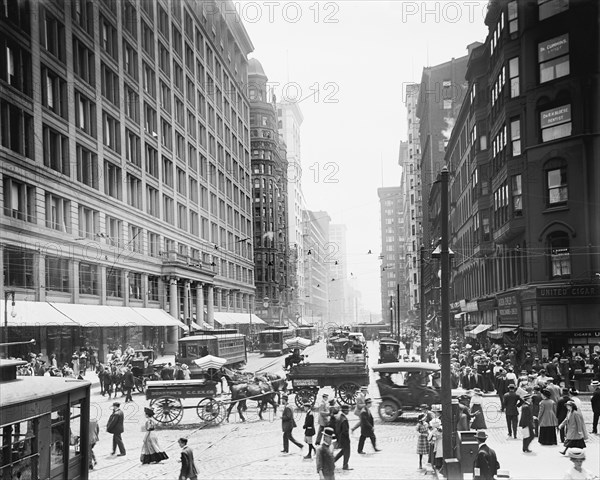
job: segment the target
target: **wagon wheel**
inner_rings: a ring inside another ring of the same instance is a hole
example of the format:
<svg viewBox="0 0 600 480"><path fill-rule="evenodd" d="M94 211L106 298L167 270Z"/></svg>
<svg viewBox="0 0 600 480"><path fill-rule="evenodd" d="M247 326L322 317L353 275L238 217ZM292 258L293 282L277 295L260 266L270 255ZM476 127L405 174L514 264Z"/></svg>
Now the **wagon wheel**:
<svg viewBox="0 0 600 480"><path fill-rule="evenodd" d="M226 415L226 411L225 407L221 401L216 400L212 398L203 398L198 404L196 409L198 417L203 421L207 423L220 424L224 419Z"/></svg>
<svg viewBox="0 0 600 480"><path fill-rule="evenodd" d="M144 378L136 377L134 379L134 386L136 390L140 393L144 393L145 389L145 380Z"/></svg>
<svg viewBox="0 0 600 480"><path fill-rule="evenodd" d="M344 383L337 387L336 394L341 403L349 405L355 405L356 401L356 397L360 389L359 385L352 383Z"/></svg>
<svg viewBox="0 0 600 480"><path fill-rule="evenodd" d="M402 406L399 402L390 400L383 400L379 406L378 412L381 419L386 422L392 422L396 420L402 413Z"/></svg>
<svg viewBox="0 0 600 480"><path fill-rule="evenodd" d="M155 412L155 417L158 422L166 424L171 424L175 425L178 424L183 416L183 407L181 402L178 398L168 397L159 397L161 398L151 400L150 406L154 408Z"/></svg>
<svg viewBox="0 0 600 480"><path fill-rule="evenodd" d="M304 404L308 402L313 406L314 406L316 399L316 392L312 390L303 389L296 392L295 397L295 402L298 408L303 408Z"/></svg>

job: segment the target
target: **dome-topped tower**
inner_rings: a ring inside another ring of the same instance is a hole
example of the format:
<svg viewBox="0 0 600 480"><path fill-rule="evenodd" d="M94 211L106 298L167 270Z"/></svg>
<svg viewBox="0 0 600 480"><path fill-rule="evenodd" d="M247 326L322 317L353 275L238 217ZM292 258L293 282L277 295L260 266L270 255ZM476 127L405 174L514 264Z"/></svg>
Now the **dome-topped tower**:
<svg viewBox="0 0 600 480"><path fill-rule="evenodd" d="M254 75L259 76L261 76L267 78L267 77L261 64L256 58L252 58L248 60L248 76Z"/></svg>

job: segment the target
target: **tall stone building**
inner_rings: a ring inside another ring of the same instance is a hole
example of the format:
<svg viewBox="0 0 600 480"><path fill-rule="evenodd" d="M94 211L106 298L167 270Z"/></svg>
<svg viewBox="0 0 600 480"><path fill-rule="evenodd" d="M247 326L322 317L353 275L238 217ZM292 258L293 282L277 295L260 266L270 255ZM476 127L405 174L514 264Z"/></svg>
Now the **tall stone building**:
<svg viewBox="0 0 600 480"><path fill-rule="evenodd" d="M399 320L404 320L407 316L405 297L404 269L406 252L405 234L404 199L402 187L382 187L377 190L380 203L381 237L382 242L380 258L382 262L381 271L381 296L382 320L389 325L394 335L399 333Z"/></svg>
<svg viewBox="0 0 600 480"><path fill-rule="evenodd" d="M220 2L170 1L22 1L6 2L0 12L2 65L0 72L0 163L2 212L0 216L2 277L0 285L7 296L15 295L15 318L9 322L8 340L35 338L42 353L57 353L60 362L85 343L99 347L101 361L108 348L130 341L147 345L165 343L167 352L173 353L182 330L214 323L219 311L239 312L245 319L254 295L252 248L244 239L253 238L250 169L249 106L247 96L247 56L254 48L230 1L227 15L220 14ZM40 328L40 318L48 323Z"/></svg>
<svg viewBox="0 0 600 480"><path fill-rule="evenodd" d="M289 274L291 279L290 312L296 320L305 315L304 306L304 301L306 293L304 266L304 257L306 253L304 246L303 223L303 213L306 208L305 198L302 189L302 180L303 176L301 152L301 126L304 118L297 102L279 102L277 106L279 132L285 142L287 149L288 173L288 228L290 253L289 260Z"/></svg>
<svg viewBox="0 0 600 480"><path fill-rule="evenodd" d="M248 91L250 103L250 127L252 166L252 179L254 190L254 244L255 278L257 301L256 311L270 324L287 324L293 313L290 308L290 301L294 286L289 266L290 254L288 225L287 170L286 146L278 132L276 100L267 87L268 79L259 61L250 58L248 72Z"/></svg>
<svg viewBox="0 0 600 480"><path fill-rule="evenodd" d="M304 323L318 324L321 329L326 328L328 324L337 322L337 320L331 317L329 310L329 290L332 279L327 256L328 251L330 216L324 211L313 211L305 210L303 223L304 235L304 243L306 251L304 258L304 266L306 285Z"/></svg>

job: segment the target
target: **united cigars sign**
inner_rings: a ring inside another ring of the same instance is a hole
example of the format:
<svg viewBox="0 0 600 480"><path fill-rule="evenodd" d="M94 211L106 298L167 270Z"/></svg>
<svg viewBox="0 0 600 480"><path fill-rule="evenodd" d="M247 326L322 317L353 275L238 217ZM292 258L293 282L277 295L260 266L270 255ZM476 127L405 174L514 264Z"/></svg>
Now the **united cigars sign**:
<svg viewBox="0 0 600 480"><path fill-rule="evenodd" d="M519 324L519 294L515 292L511 293L502 294L497 296L499 323L506 324Z"/></svg>
<svg viewBox="0 0 600 480"><path fill-rule="evenodd" d="M537 287L537 298L561 298L584 297L593 297L598 298L600 294L600 287L596 285L583 285L579 286L568 286L546 287Z"/></svg>

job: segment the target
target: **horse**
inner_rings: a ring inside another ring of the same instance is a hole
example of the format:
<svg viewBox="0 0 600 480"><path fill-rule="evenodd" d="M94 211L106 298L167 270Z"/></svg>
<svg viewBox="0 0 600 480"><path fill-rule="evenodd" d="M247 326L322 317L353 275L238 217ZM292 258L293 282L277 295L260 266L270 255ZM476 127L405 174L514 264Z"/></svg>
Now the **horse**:
<svg viewBox="0 0 600 480"><path fill-rule="evenodd" d="M287 381L286 377L280 374L268 372L257 375L255 373L255 381L269 383L277 396L277 405L281 405L281 394L286 392L287 388Z"/></svg>
<svg viewBox="0 0 600 480"><path fill-rule="evenodd" d="M274 415L276 415L278 404L274 401L275 391L271 384L263 381L251 382L240 382L234 380L226 374L222 375L227 381L231 395L231 401L227 413L226 420L229 421L229 417L234 405L238 404L237 409L243 423L245 419L243 412L247 410L246 400L253 400L257 402L259 410L259 418L263 420L262 414L266 409L268 403L273 407Z"/></svg>

